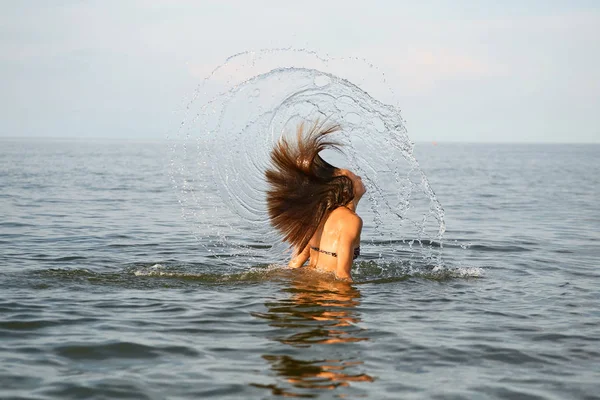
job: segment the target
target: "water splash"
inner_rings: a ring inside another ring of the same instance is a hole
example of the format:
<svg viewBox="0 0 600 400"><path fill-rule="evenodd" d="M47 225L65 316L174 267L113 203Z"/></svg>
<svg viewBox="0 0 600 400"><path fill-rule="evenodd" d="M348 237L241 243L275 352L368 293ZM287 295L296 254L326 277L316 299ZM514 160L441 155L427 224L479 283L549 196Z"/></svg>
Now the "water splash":
<svg viewBox="0 0 600 400"><path fill-rule="evenodd" d="M172 141L171 177L179 196L183 217L191 223L195 234L213 261L243 267L253 264L285 262L287 246L270 226L266 210L264 170L268 167L269 153L281 136L294 133L297 123L307 120L326 119L343 127L336 139L344 144L344 155L325 152L324 157L334 165L353 170L362 177L368 192L357 209L364 222L361 250L383 262L414 256L430 258L440 254L445 227L443 210L413 154L413 144L409 138L399 109L374 97L386 98L393 102L394 94L387 84L384 74L371 64L356 57L334 58L303 49L268 49L240 53L232 56L219 66L199 85L185 111L186 115Z"/></svg>
<svg viewBox="0 0 600 400"><path fill-rule="evenodd" d="M180 288L261 284L268 282L287 284L292 281L300 279L317 282L322 281L336 281L332 273L325 273L306 268L298 269L290 269L283 265L274 264L249 266L243 270L232 270L227 266L217 267L213 265L199 264L161 263L144 263L131 265L124 268L111 271L95 271L87 269L79 269L61 268L30 271L22 276L24 285L41 290L69 286L77 288L96 286L104 286L146 290L170 288ZM436 281L447 281L457 279L470 279L484 277L484 272L481 268L471 267L436 267L424 264L416 260L389 264L381 262L363 261L357 263L354 274L354 284L379 284L403 281L413 278Z"/></svg>

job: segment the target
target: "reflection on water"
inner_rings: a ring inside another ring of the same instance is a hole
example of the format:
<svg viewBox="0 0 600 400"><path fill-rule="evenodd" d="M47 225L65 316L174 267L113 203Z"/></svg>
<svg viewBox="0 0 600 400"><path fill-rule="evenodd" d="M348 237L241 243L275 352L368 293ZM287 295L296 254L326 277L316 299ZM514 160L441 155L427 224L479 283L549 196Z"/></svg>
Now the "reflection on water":
<svg viewBox="0 0 600 400"><path fill-rule="evenodd" d="M317 397L319 390L348 387L351 382L372 382L374 378L365 373L359 346L352 343L369 340L365 329L360 327L360 314L356 308L360 303L360 291L348 283L344 282L323 280L322 276L316 277L311 274L299 273L292 280L289 286L281 291L286 294L284 298L264 303L267 309L266 313L252 313L256 317L265 319L273 329L268 338L289 346L278 354L266 354L262 357L269 363L272 370L279 378L277 384L253 384L253 386L268 388L276 395L295 397Z"/></svg>

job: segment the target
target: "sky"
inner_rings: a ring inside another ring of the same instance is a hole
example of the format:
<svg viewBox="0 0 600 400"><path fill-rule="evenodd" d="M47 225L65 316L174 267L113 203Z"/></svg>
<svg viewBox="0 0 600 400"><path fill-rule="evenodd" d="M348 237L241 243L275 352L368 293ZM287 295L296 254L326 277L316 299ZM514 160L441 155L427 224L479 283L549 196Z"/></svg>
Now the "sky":
<svg viewBox="0 0 600 400"><path fill-rule="evenodd" d="M307 48L336 57L359 57L367 59L384 72L405 120L412 141L600 143L600 1L480 0L367 1L195 0L28 0L22 1L0 0L0 137L51 137L161 139L182 120L181 112L199 82L230 55L243 51L277 47Z"/></svg>

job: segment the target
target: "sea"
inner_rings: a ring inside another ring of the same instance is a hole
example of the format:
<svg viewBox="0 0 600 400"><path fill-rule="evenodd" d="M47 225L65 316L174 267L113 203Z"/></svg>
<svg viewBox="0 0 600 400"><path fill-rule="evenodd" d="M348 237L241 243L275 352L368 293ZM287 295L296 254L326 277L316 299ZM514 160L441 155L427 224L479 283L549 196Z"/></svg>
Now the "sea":
<svg viewBox="0 0 600 400"><path fill-rule="evenodd" d="M444 210L446 233L436 244L435 263L412 261L411 269L382 263L367 248L353 266L355 282L349 284L306 270L291 271L278 264L248 262L244 268L231 268L218 262L203 246L203 227L186 218L169 174L170 152L166 142L98 139L2 138L0 144L0 399L275 399L279 398L462 399L600 399L600 144L506 144L416 143L414 154ZM419 246L401 239L394 246ZM232 217L226 223L233 226L240 222Z"/></svg>

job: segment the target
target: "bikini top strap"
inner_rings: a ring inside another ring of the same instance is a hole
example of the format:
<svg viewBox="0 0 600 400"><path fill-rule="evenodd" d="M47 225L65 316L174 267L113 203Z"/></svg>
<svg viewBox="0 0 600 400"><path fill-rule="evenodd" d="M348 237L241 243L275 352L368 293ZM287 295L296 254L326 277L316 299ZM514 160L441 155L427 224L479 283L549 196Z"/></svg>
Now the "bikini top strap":
<svg viewBox="0 0 600 400"><path fill-rule="evenodd" d="M315 251L325 254L335 257L337 257L337 253L335 252L330 252L325 250L321 250L320 248L315 246L311 246L310 248ZM360 254L360 246L357 247L353 249L353 259L356 259Z"/></svg>
<svg viewBox="0 0 600 400"><path fill-rule="evenodd" d="M337 257L337 253L333 252L330 252L325 250L321 250L319 247L311 246L311 249L321 253L335 257Z"/></svg>

